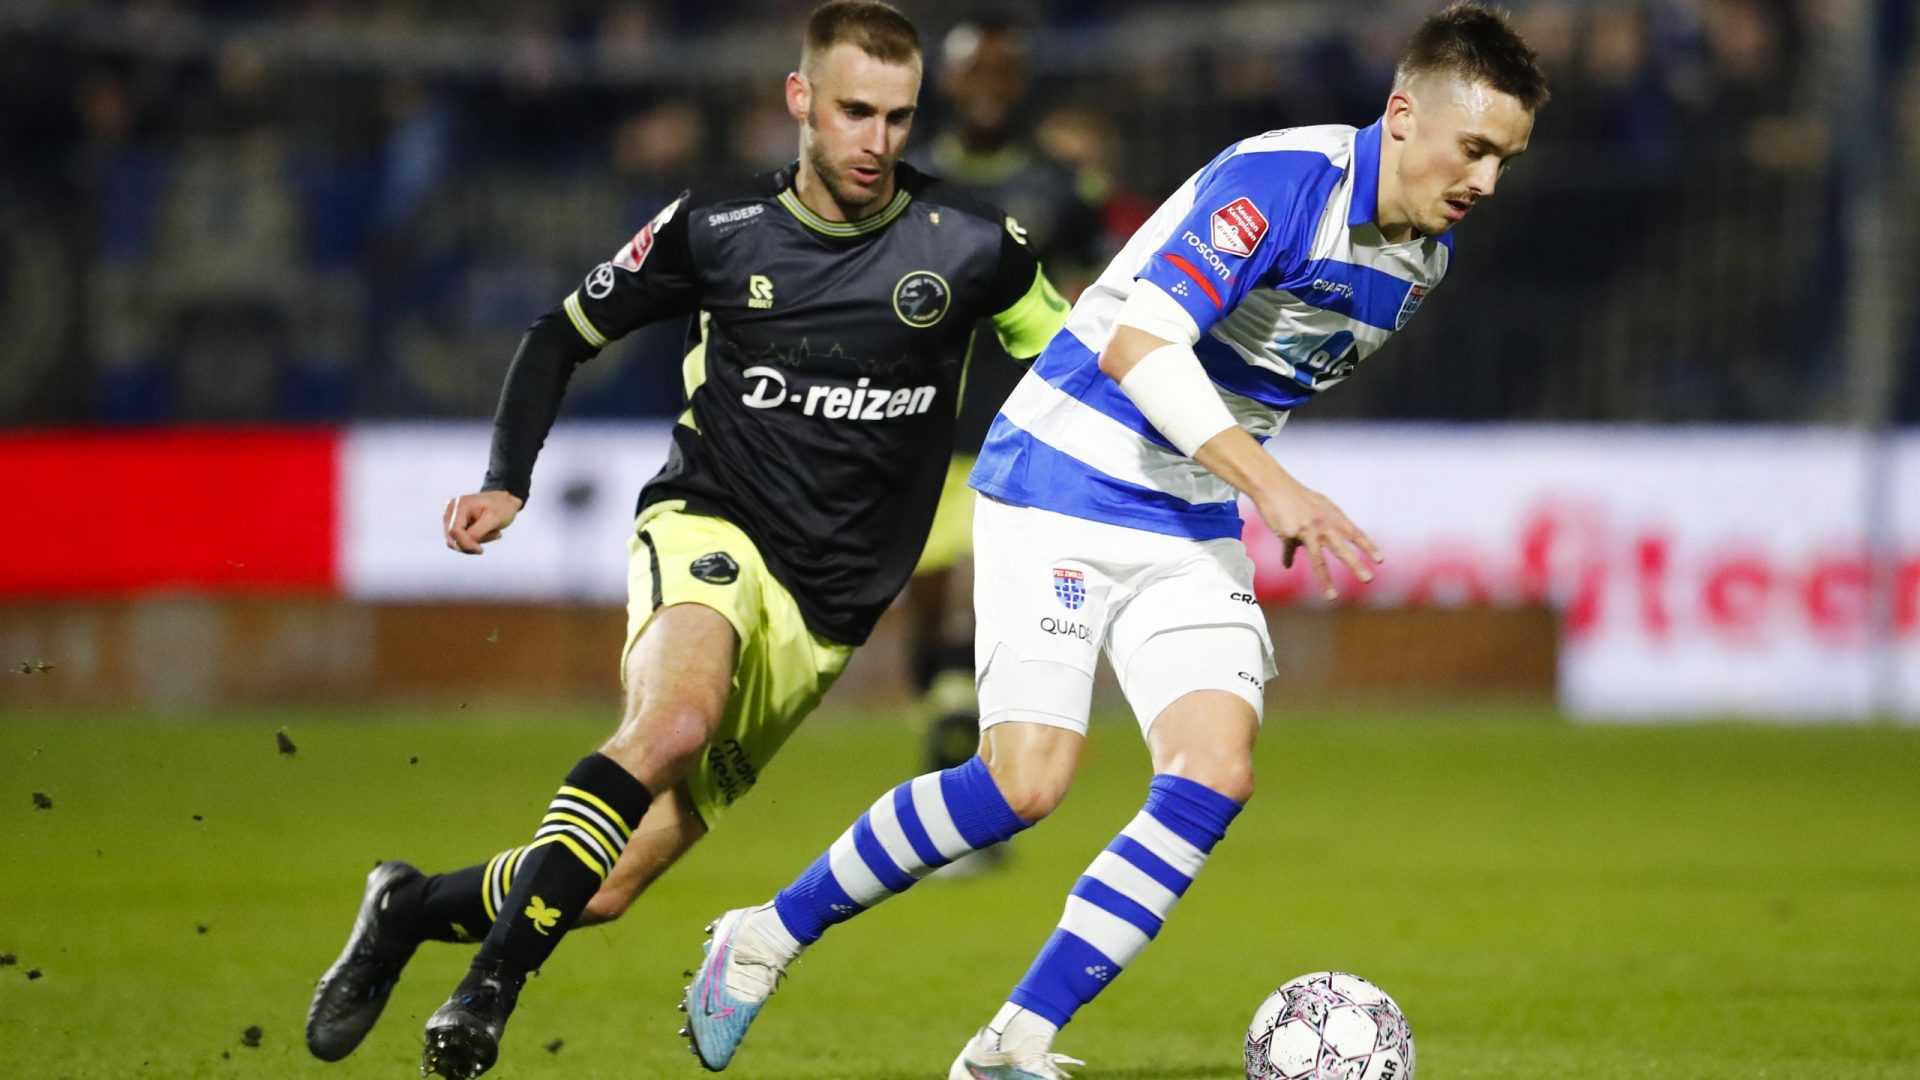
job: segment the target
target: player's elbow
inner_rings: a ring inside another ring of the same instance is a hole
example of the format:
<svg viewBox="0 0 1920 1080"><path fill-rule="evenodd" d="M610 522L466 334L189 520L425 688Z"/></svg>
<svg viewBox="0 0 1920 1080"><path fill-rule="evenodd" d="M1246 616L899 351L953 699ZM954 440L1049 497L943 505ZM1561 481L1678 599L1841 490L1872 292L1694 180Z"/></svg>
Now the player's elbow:
<svg viewBox="0 0 1920 1080"><path fill-rule="evenodd" d="M1099 370L1118 383L1147 353L1156 347L1167 344L1135 328L1123 325L1118 327L1098 358Z"/></svg>

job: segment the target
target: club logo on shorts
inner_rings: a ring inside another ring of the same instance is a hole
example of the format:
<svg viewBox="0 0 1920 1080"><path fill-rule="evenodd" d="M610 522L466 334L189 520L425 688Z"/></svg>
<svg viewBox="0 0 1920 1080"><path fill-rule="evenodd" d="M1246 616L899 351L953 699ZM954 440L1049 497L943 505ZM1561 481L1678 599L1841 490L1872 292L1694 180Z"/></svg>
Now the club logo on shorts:
<svg viewBox="0 0 1920 1080"><path fill-rule="evenodd" d="M917 328L926 328L937 324L947 312L951 297L950 289L944 278L934 272L921 270L908 273L897 283L893 296L893 305L897 315L907 325Z"/></svg>
<svg viewBox="0 0 1920 1080"><path fill-rule="evenodd" d="M731 556L723 552L713 552L695 559L690 566L690 572L697 580L716 585L726 585L734 583L739 575L739 566Z"/></svg>
<svg viewBox="0 0 1920 1080"><path fill-rule="evenodd" d="M1428 286L1417 284L1412 284L1397 314L1395 328L1396 332L1403 328L1409 319L1415 314L1429 290Z"/></svg>
<svg viewBox="0 0 1920 1080"><path fill-rule="evenodd" d="M1268 229L1268 221L1248 198L1241 197L1214 212L1211 218L1211 246L1218 251L1242 257L1250 256Z"/></svg>
<svg viewBox="0 0 1920 1080"><path fill-rule="evenodd" d="M1078 610L1083 607L1086 599L1085 574L1081 571L1057 566L1053 571L1054 593L1062 605L1070 610Z"/></svg>

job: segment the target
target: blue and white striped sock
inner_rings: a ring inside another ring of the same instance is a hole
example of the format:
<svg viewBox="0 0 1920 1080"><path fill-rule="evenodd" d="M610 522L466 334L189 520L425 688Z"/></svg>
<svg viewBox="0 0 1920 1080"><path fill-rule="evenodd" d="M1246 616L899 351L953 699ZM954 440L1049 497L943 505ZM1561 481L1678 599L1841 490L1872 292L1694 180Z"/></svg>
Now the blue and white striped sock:
<svg viewBox="0 0 1920 1080"><path fill-rule="evenodd" d="M1030 1011L1058 1028L1109 985L1157 933L1241 808L1239 803L1192 780L1165 774L1154 776L1144 808L1090 866L1072 890L1057 928L1008 999L1010 1005Z"/></svg>
<svg viewBox="0 0 1920 1080"><path fill-rule="evenodd" d="M1028 827L1012 810L995 784L984 762L977 755L963 765L903 783L881 798L791 885L777 893L772 906L795 945L804 947L818 940L827 929L912 886L918 879L964 855L1008 839ZM762 923L763 933L775 929Z"/></svg>

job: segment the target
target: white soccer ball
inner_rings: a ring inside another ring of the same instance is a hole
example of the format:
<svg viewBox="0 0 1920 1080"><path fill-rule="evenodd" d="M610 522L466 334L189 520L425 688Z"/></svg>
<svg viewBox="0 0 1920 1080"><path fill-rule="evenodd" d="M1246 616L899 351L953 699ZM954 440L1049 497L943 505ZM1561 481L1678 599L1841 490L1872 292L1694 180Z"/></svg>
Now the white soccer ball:
<svg viewBox="0 0 1920 1080"><path fill-rule="evenodd" d="M1409 1024L1393 999L1367 980L1342 972L1320 972L1297 977L1271 993L1255 1014L1245 1041L1246 1080L1412 1080L1416 1060Z"/></svg>

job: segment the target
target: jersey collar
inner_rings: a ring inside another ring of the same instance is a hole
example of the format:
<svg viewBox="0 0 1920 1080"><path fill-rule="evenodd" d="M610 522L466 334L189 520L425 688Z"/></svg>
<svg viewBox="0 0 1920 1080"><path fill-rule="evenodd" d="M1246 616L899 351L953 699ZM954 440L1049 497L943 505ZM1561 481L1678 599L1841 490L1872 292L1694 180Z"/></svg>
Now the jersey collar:
<svg viewBox="0 0 1920 1080"><path fill-rule="evenodd" d="M1352 188L1348 221L1350 227L1373 224L1377 216L1377 190L1384 116L1368 127L1355 132L1352 157Z"/></svg>
<svg viewBox="0 0 1920 1080"><path fill-rule="evenodd" d="M896 193L881 212L856 222L833 222L819 216L802 202L793 186L798 167L796 163L781 171L779 178L784 182L776 200L805 226L812 230L828 236L839 238L862 236L884 228L903 213L913 199L907 188L904 164L896 166Z"/></svg>

